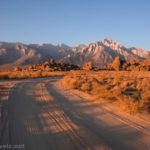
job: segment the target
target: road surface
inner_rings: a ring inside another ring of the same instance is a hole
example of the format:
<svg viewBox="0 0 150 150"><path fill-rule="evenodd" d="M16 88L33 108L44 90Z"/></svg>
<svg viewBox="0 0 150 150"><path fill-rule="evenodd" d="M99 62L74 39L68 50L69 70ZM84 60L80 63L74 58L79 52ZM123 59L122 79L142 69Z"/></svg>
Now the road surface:
<svg viewBox="0 0 150 150"><path fill-rule="evenodd" d="M117 113L105 107L105 103L96 103L80 96L67 89L62 88L58 82L61 77L50 77L52 78L34 79L6 82L0 83L6 85L1 91L1 98L0 109L1 113L0 120L1 121L0 128L0 149L5 149L7 148L2 146L12 146L10 147L21 146L15 149L35 150L106 150L150 150L150 122L140 118L139 119L132 117L127 117Z"/></svg>

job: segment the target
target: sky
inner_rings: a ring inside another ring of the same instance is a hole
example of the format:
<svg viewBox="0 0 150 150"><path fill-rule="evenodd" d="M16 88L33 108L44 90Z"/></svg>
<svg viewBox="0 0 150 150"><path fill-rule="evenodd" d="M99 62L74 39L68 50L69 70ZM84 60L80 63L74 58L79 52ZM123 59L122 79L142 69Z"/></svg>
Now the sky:
<svg viewBox="0 0 150 150"><path fill-rule="evenodd" d="M111 38L123 44L128 47L133 47L131 46L140 47L146 49L150 49L150 0L0 0L0 41L12 42L35 43L50 43L54 44L63 43L73 46L80 44L86 44L95 41L103 40L105 38Z"/></svg>

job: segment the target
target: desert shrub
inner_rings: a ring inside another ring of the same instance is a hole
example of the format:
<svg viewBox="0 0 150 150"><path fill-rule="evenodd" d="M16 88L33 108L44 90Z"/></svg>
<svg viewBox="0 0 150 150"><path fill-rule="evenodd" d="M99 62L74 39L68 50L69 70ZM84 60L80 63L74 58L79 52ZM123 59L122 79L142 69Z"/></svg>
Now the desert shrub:
<svg viewBox="0 0 150 150"><path fill-rule="evenodd" d="M144 92L143 95L143 96L140 102L139 109L141 111L143 111L150 112L150 94L149 90L148 90Z"/></svg>
<svg viewBox="0 0 150 150"><path fill-rule="evenodd" d="M79 83L78 79L73 78L70 76L66 76L62 82L65 87L72 88L74 89L79 88Z"/></svg>
<svg viewBox="0 0 150 150"><path fill-rule="evenodd" d="M9 79L16 79L17 78L17 74L12 72L13 73L9 73L8 75Z"/></svg>
<svg viewBox="0 0 150 150"><path fill-rule="evenodd" d="M113 87L112 94L117 97L121 95L122 95L123 90L118 86L114 86L116 87Z"/></svg>
<svg viewBox="0 0 150 150"><path fill-rule="evenodd" d="M88 63L83 64L82 69L87 70L92 70L93 68L93 66L91 62L86 62Z"/></svg>
<svg viewBox="0 0 150 150"><path fill-rule="evenodd" d="M68 75L62 80L63 82L67 87L80 90L84 92L87 92L95 97L108 101L109 100L114 100L118 103L120 108L125 111L131 113L142 112L144 111L149 112L150 110L150 93L149 95L150 87L150 73L148 72L141 72L137 74L136 72L128 72L124 71L120 72L116 71L103 71L99 72L85 71L82 72L78 71L76 72L72 72Z"/></svg>
<svg viewBox="0 0 150 150"><path fill-rule="evenodd" d="M82 92L83 91L87 91L87 92L91 90L91 84L88 82L86 82L82 84L81 87Z"/></svg>
<svg viewBox="0 0 150 150"><path fill-rule="evenodd" d="M37 71L33 72L30 72L30 77L34 78L37 77L41 77L42 75L41 71Z"/></svg>
<svg viewBox="0 0 150 150"><path fill-rule="evenodd" d="M139 103L137 102L135 102L135 101L132 97L123 95L123 96L118 97L118 104L121 109L131 114L134 113L136 113L137 112L139 107Z"/></svg>
<svg viewBox="0 0 150 150"><path fill-rule="evenodd" d="M4 80L2 79L8 79L9 78L7 74L2 74L1 76L0 74L0 79Z"/></svg>
<svg viewBox="0 0 150 150"><path fill-rule="evenodd" d="M71 79L68 83L68 84L70 88L79 89L80 84L78 80L79 79Z"/></svg>
<svg viewBox="0 0 150 150"><path fill-rule="evenodd" d="M20 67L15 67L14 70L15 72L22 71L22 68Z"/></svg>

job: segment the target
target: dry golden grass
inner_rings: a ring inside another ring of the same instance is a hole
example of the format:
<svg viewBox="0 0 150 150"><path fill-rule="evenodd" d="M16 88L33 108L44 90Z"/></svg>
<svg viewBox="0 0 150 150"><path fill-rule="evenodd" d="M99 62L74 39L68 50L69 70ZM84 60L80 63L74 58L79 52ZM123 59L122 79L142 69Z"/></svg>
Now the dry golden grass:
<svg viewBox="0 0 150 150"><path fill-rule="evenodd" d="M59 76L64 75L68 72L62 71L52 71L54 72L50 71L40 71L42 70L33 71L28 70L26 71L14 71L0 72L0 79L20 79L33 78L46 77L55 76Z"/></svg>
<svg viewBox="0 0 150 150"><path fill-rule="evenodd" d="M6 70L5 72L1 71L0 72L0 79L8 79L8 72Z"/></svg>
<svg viewBox="0 0 150 150"><path fill-rule="evenodd" d="M71 73L64 77L62 81L63 85L69 88L77 89L90 94L98 98L99 99L101 99L109 101L116 101L121 109L126 111L130 113L141 112L150 112L150 72L140 72L112 71L101 71L97 72L91 71L72 71Z"/></svg>

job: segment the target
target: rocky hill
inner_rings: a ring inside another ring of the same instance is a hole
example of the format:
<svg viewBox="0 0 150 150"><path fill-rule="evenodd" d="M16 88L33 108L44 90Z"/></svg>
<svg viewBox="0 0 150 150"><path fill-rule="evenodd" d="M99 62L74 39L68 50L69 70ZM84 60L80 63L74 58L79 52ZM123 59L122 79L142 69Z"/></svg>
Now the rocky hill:
<svg viewBox="0 0 150 150"><path fill-rule="evenodd" d="M139 59L134 57L129 60L122 60L118 55L111 64L107 65L106 70L113 70L120 71L118 70L131 71L150 71L150 57L146 58L147 59L141 60Z"/></svg>

